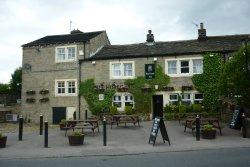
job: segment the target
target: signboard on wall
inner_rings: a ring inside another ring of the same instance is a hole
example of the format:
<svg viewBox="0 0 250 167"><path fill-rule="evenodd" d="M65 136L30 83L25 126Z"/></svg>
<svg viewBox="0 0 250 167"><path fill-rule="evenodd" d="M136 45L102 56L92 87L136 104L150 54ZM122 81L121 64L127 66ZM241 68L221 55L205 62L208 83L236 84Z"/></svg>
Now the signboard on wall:
<svg viewBox="0 0 250 167"><path fill-rule="evenodd" d="M145 78L148 79L154 79L155 77L155 64L145 64Z"/></svg>
<svg viewBox="0 0 250 167"><path fill-rule="evenodd" d="M103 101L104 99L104 94L99 94L99 101Z"/></svg>

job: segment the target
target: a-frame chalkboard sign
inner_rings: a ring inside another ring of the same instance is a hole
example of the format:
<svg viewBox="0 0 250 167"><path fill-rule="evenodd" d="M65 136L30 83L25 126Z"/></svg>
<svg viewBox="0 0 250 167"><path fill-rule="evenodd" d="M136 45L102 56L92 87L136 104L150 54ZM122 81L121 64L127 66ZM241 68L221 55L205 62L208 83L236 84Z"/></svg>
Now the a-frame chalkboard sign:
<svg viewBox="0 0 250 167"><path fill-rule="evenodd" d="M149 142L148 141L149 145L152 141L153 143L153 145L154 147L157 136L159 128L160 128L161 133L163 140L164 144L167 140L170 146L170 141L168 136L166 128L164 123L163 118L159 117L155 117L153 121L153 123L152 128L150 133Z"/></svg>

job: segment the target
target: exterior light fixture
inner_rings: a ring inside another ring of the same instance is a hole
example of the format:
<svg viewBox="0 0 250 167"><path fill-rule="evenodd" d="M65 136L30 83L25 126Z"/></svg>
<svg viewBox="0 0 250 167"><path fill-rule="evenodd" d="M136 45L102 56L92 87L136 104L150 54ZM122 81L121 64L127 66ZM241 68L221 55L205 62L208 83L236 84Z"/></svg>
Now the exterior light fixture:
<svg viewBox="0 0 250 167"><path fill-rule="evenodd" d="M155 85L155 89L158 90L159 86L160 85Z"/></svg>
<svg viewBox="0 0 250 167"><path fill-rule="evenodd" d="M155 58L152 60L157 61L157 57L153 57Z"/></svg>
<svg viewBox="0 0 250 167"><path fill-rule="evenodd" d="M92 65L95 65L97 63L94 61L92 61Z"/></svg>

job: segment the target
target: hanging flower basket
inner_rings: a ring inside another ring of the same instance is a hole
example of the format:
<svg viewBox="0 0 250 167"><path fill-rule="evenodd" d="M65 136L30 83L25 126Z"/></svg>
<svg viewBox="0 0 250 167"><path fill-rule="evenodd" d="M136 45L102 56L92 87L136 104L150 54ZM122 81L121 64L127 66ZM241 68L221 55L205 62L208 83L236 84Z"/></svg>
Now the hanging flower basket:
<svg viewBox="0 0 250 167"><path fill-rule="evenodd" d="M39 93L43 95L50 93L49 92L49 90L47 89L42 89Z"/></svg>
<svg viewBox="0 0 250 167"><path fill-rule="evenodd" d="M44 103L49 101L49 98L43 98L39 100L41 103Z"/></svg>
<svg viewBox="0 0 250 167"><path fill-rule="evenodd" d="M174 91L174 87L164 86L163 86L162 90L165 91Z"/></svg>
<svg viewBox="0 0 250 167"><path fill-rule="evenodd" d="M117 90L119 92L127 92L128 90L128 86L126 85L118 85Z"/></svg>
<svg viewBox="0 0 250 167"><path fill-rule="evenodd" d="M189 86L182 86L182 91L188 91L193 90L193 86L191 85Z"/></svg>
<svg viewBox="0 0 250 167"><path fill-rule="evenodd" d="M26 101L28 103L34 103L35 101L35 99L33 98L27 98Z"/></svg>
<svg viewBox="0 0 250 167"><path fill-rule="evenodd" d="M27 90L26 93L28 95L34 95L36 92L33 90Z"/></svg>

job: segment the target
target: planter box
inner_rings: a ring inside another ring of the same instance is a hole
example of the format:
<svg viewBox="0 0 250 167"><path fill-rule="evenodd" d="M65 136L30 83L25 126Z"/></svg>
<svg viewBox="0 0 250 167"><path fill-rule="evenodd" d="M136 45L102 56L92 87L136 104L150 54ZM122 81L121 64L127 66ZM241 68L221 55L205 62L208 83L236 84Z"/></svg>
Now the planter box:
<svg viewBox="0 0 250 167"><path fill-rule="evenodd" d="M69 135L68 137L69 141L69 145L74 146L83 145L84 139L84 135L82 136L75 136Z"/></svg>
<svg viewBox="0 0 250 167"><path fill-rule="evenodd" d="M7 136L2 136L4 137L0 138L0 148L5 148L6 146Z"/></svg>
<svg viewBox="0 0 250 167"><path fill-rule="evenodd" d="M202 131L202 138L205 139L215 139L216 135L216 130L210 131L203 131L202 129L201 133Z"/></svg>

